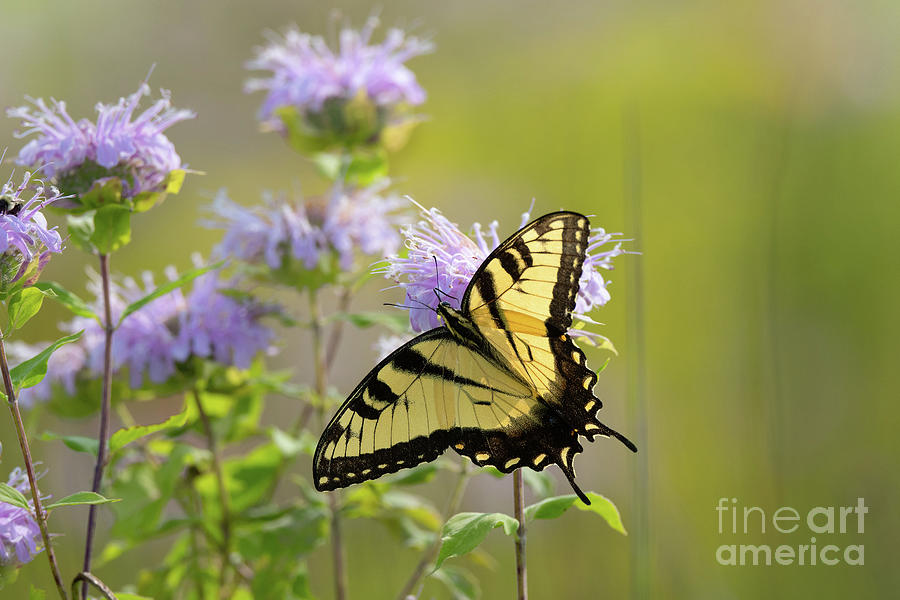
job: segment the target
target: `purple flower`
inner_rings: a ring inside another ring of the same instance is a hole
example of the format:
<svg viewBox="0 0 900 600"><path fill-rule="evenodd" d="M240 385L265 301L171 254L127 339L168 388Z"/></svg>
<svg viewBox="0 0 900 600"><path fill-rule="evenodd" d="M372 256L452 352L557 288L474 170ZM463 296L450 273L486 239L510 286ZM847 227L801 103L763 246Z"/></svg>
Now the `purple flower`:
<svg viewBox="0 0 900 600"><path fill-rule="evenodd" d="M223 281L217 272L209 272L195 279L189 294L176 289L148 303L124 319L115 331L112 360L114 373L128 369L130 385L134 388L140 387L146 379L154 383L163 383L175 375L179 364L194 356L244 368L260 351L269 351L275 333L261 321L262 317L278 312L277 307L260 303L238 288L236 281ZM24 405L49 398L54 385L61 385L68 394L75 393L78 377L93 378L102 374L105 336L102 326L91 318L77 317L59 327L68 334L84 330L80 341L62 347L49 358L47 378L35 387L22 390L20 399ZM128 305L144 297L157 288L153 275L145 271L140 282L130 278L111 282L111 310L114 324ZM10 344L10 356L21 362L37 353L37 345ZM88 286L96 296L94 311L102 314L101 282L94 273ZM167 280L175 280L179 274L171 267L166 270Z"/></svg>
<svg viewBox="0 0 900 600"><path fill-rule="evenodd" d="M139 387L146 376L153 383L162 383L174 374L176 365L173 349L177 336L174 325L180 312L187 309L182 289L177 289L154 300L127 317L116 330L113 343L113 368L115 372L127 367L132 387ZM129 277L120 282L112 281L110 286L112 315L114 324L128 305L152 292L157 285L151 272L144 272L140 283ZM82 338L87 354L87 368L94 373L103 373L104 330L94 319L78 317L66 328L70 332L85 330ZM94 305L96 314L102 314L102 295L100 278L94 275L89 286L97 299ZM171 266L165 273L170 281L178 276Z"/></svg>
<svg viewBox="0 0 900 600"><path fill-rule="evenodd" d="M406 36L402 29L389 29L383 42L370 46L370 40L379 21L371 17L360 32L345 27L339 34L339 50L330 49L322 37L303 33L294 28L288 30L283 38L273 33L267 46L257 49L257 57L246 64L249 69L271 72L267 77L250 79L244 87L247 92L262 90L268 93L259 112L259 120L279 130L283 127L275 112L282 107L295 107L300 114L321 111L326 100L334 98L349 101L363 94L378 108L390 108L398 104L419 105L425 101L425 92L419 85L414 74L403 64L411 58L429 52L433 45L428 41Z"/></svg>
<svg viewBox="0 0 900 600"><path fill-rule="evenodd" d="M490 223L486 236L479 223L473 224L473 236L466 235L436 209L426 210L420 206L423 220L404 228L403 233L408 256L391 256L380 272L406 290L406 304L410 305L410 322L414 331L421 332L441 325L435 311L439 301L433 290L437 288L446 294L441 298L457 308L472 277L485 258L502 241L497 234L497 221ZM606 288L608 284L600 270L612 269L611 259L625 252L615 234L609 234L599 228L592 231L579 286L579 292L574 312L576 317L587 322L593 322L584 314L596 306L604 304L611 298ZM522 215L521 227L528 223L530 216L528 211ZM572 329L571 333L585 335L582 331ZM606 244L615 244L607 249Z"/></svg>
<svg viewBox="0 0 900 600"><path fill-rule="evenodd" d="M212 359L221 364L247 368L258 353L270 349L275 333L261 322L261 317L278 312L278 308L272 305L262 304L248 297L236 297L223 293L237 289L236 281L223 282L214 271L195 279L190 295L187 299L187 309L179 315L179 338L173 350L178 360L186 360L190 355Z"/></svg>
<svg viewBox="0 0 900 600"><path fill-rule="evenodd" d="M29 563L43 549L40 529L31 511L0 501L0 566L6 566ZM31 490L26 475L18 466L10 473L7 484L25 495Z"/></svg>
<svg viewBox="0 0 900 600"><path fill-rule="evenodd" d="M399 217L393 212L405 203L394 196L383 197L380 193L386 184L382 184L345 192L337 192L329 198L316 197L303 201L291 201L284 197L265 196L263 205L244 207L229 199L224 191L220 191L209 208L213 217L203 222L206 227L226 229L225 236L214 252L221 257L234 257L252 264L264 264L274 270L286 267L291 260L297 260L308 270L318 267L330 252L337 256L340 269L347 271L352 270L357 253L372 256L387 256L399 248L400 238L397 232Z"/></svg>
<svg viewBox="0 0 900 600"><path fill-rule="evenodd" d="M29 166L44 164L46 173L60 181L70 182L76 193L86 192L95 180L110 176L119 176L124 184L123 195L133 197L141 191L159 191L170 172L184 167L173 145L163 132L175 123L195 117L192 111L174 109L171 104L169 91L161 90L162 97L141 113L134 116L142 97L150 94L150 87L144 82L136 92L114 104L96 104L97 124L85 119L74 121L67 111L65 102L51 99L49 104L42 99L27 98L31 104L7 110L7 116L21 120L25 129L16 133L17 137L35 136L20 150L17 160L19 164ZM81 167L87 169L83 177L78 177Z"/></svg>
<svg viewBox="0 0 900 600"><path fill-rule="evenodd" d="M32 173L26 171L20 185L15 185L11 176L0 189L0 254L2 258L3 283L11 283L19 280L25 273L30 271L29 282L35 280L53 253L62 252L62 240L55 226L50 228L41 210L45 206L61 198L59 191L51 186L47 194L42 182L33 178Z"/></svg>

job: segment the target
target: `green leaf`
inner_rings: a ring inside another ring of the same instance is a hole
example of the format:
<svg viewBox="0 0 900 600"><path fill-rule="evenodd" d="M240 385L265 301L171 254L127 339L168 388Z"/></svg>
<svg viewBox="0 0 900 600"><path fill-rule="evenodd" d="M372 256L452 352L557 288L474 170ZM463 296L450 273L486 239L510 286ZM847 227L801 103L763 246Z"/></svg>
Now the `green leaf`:
<svg viewBox="0 0 900 600"><path fill-rule="evenodd" d="M84 436L71 435L69 436L56 434L52 432L46 432L40 435L40 439L46 441L60 440L68 447L74 451L88 453L96 456L98 452L98 448L99 444L97 439Z"/></svg>
<svg viewBox="0 0 900 600"><path fill-rule="evenodd" d="M624 535L628 535L624 527L618 510L612 501L601 495L593 492L587 492L586 494L591 501L591 505L585 505L579 501L575 506L580 510L594 513L600 516L615 530Z"/></svg>
<svg viewBox="0 0 900 600"><path fill-rule="evenodd" d="M525 515L527 520L540 519L555 519L561 515L570 508L577 499L577 495L572 494L544 499L525 508Z"/></svg>
<svg viewBox="0 0 900 600"><path fill-rule="evenodd" d="M431 576L445 585L451 593L453 600L476 600L481 596L481 591L476 578L468 571L449 565L444 565L443 567L431 574Z"/></svg>
<svg viewBox="0 0 900 600"><path fill-rule="evenodd" d="M115 597L119 600L153 600L152 598L145 596L132 593L122 592L116 592Z"/></svg>
<svg viewBox="0 0 900 600"><path fill-rule="evenodd" d="M47 370L47 362L52 354L63 345L77 341L82 336L82 330L77 333L58 339L45 349L33 357L19 364L10 371L11 378L16 389L27 388L36 385L42 381L46 374Z"/></svg>
<svg viewBox="0 0 900 600"><path fill-rule="evenodd" d="M262 500L280 472L283 456L275 443L263 443L244 455L226 459L223 466L227 487L231 496L231 507L235 513L246 510ZM209 510L203 515L206 520L216 519L220 509L218 503L218 485L212 473L208 472L200 476L195 481L196 490L209 502Z"/></svg>
<svg viewBox="0 0 900 600"><path fill-rule="evenodd" d="M67 230L69 234L69 238L77 248L86 252L94 252L96 249L91 241L94 231L94 210L80 215L66 214Z"/></svg>
<svg viewBox="0 0 900 600"><path fill-rule="evenodd" d="M383 146L390 152L395 152L402 148L407 142L412 132L418 124L424 121L423 117L410 115L398 121L391 123L384 127L380 133L380 140Z"/></svg>
<svg viewBox="0 0 900 600"><path fill-rule="evenodd" d="M367 328L377 324L399 333L408 333L410 329L408 313L404 311L388 311L376 312L347 313L335 313L329 316L327 320L344 320L359 328Z"/></svg>
<svg viewBox="0 0 900 600"><path fill-rule="evenodd" d="M75 315L94 319L100 324L100 319L85 301L56 282L40 282L34 285L48 296L61 303Z"/></svg>
<svg viewBox="0 0 900 600"><path fill-rule="evenodd" d="M285 128L287 144L302 154L321 151L331 145L331 140L317 132L306 123L304 118L294 106L284 106L275 109L274 113L281 121Z"/></svg>
<svg viewBox="0 0 900 600"><path fill-rule="evenodd" d="M110 494L123 500L110 506L116 517L110 533L112 538L126 541L131 546L145 542L147 538L158 532L164 509L168 506L177 487L185 484L185 475L187 466L196 464L198 450L190 446L165 440L166 446L165 451L156 453L162 460L157 467L148 461L140 461L129 464L120 470L110 483ZM152 451L153 442L147 446Z"/></svg>
<svg viewBox="0 0 900 600"><path fill-rule="evenodd" d="M146 425L140 425L121 429L112 434L109 441L109 446L110 454L114 453L120 450L125 446L145 436L161 431L181 427L186 423L188 412L185 407L181 412L171 416L164 421L156 424Z"/></svg>
<svg viewBox="0 0 900 600"><path fill-rule="evenodd" d="M0 482L0 502L4 502L23 509L30 510L28 502L25 496L15 488L10 486L6 483Z"/></svg>
<svg viewBox="0 0 900 600"><path fill-rule="evenodd" d="M69 495L58 501L46 506L46 510L68 506L93 505L105 504L119 501L119 499L109 499L95 492L83 491Z"/></svg>
<svg viewBox="0 0 900 600"><path fill-rule="evenodd" d="M340 154L325 152L320 152L313 155L312 160L318 171L321 176L330 181L336 181L340 176L342 161Z"/></svg>
<svg viewBox="0 0 900 600"><path fill-rule="evenodd" d="M615 530L624 535L628 535L622 523L617 507L610 500L599 494L587 491L586 495L591 501L591 505L586 505L579 501L576 495L570 494L546 499L526 507L525 515L528 520L539 519L553 519L558 517L574 505L580 510L594 513L600 516Z"/></svg>
<svg viewBox="0 0 900 600"><path fill-rule="evenodd" d="M14 294L9 300L7 306L8 318L9 326L13 329L19 329L27 323L40 309L45 295L43 291L38 288L32 287L28 287Z"/></svg>
<svg viewBox="0 0 900 600"><path fill-rule="evenodd" d="M176 169L169 172L162 184L162 189L156 191L146 190L135 195L132 201L132 205L135 212L140 213L145 212L164 201L168 194L178 194L182 187L186 175L188 171L183 169ZM201 173L197 171L190 171L193 173Z"/></svg>
<svg viewBox="0 0 900 600"><path fill-rule="evenodd" d="M284 457L292 457L301 454L313 455L318 441L315 437L306 430L302 431L298 437L294 437L282 430L276 427L270 427L268 431L272 441Z"/></svg>
<svg viewBox="0 0 900 600"><path fill-rule="evenodd" d="M133 207L135 213L141 213L149 210L164 200L166 196L166 192L144 190L146 191L138 193L132 200Z"/></svg>
<svg viewBox="0 0 900 600"><path fill-rule="evenodd" d="M487 474L499 479L505 478L507 474L504 473L495 467L491 465L488 465L481 467L480 471Z"/></svg>
<svg viewBox="0 0 900 600"><path fill-rule="evenodd" d="M166 178L165 185L165 193L178 194L183 186L186 174L186 170L182 169L176 169L171 171L170 171Z"/></svg>
<svg viewBox="0 0 900 600"><path fill-rule="evenodd" d="M446 559L466 554L481 544L489 532L498 526L502 526L506 535L512 535L518 530L518 522L510 516L500 513L460 513L450 518L444 525L440 551L435 566L435 570L439 569Z"/></svg>
<svg viewBox="0 0 900 600"><path fill-rule="evenodd" d="M121 206L123 203L122 195L123 183L121 177L109 177L101 181L94 181L89 190L81 194L79 199L82 206L89 209L98 209L110 206Z"/></svg>
<svg viewBox="0 0 900 600"><path fill-rule="evenodd" d="M129 243L131 238L131 227L130 223L131 211L127 206L116 204L111 204L98 209L94 215L94 230L89 240L100 254L109 254Z"/></svg>
<svg viewBox="0 0 900 600"><path fill-rule="evenodd" d="M37 588L32 584L30 584L29 600L46 600L46 593L44 590Z"/></svg>
<svg viewBox="0 0 900 600"><path fill-rule="evenodd" d="M362 186L367 186L377 180L387 176L388 170L387 154L382 150L378 149L372 152L358 152L354 154L347 169L346 180L350 181Z"/></svg>
<svg viewBox="0 0 900 600"><path fill-rule="evenodd" d="M202 275L208 272L218 268L224 264L224 260L213 264L193 269L186 272L176 279L156 288L153 292L134 302L127 306L120 318L117 326L121 324L124 319L144 306L156 299L167 294L176 289L180 288Z"/></svg>

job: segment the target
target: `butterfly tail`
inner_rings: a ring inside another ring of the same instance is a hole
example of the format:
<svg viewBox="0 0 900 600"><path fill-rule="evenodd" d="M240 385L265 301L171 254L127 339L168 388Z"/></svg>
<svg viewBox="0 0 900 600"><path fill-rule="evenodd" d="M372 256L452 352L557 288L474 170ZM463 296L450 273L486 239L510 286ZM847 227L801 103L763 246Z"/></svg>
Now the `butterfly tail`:
<svg viewBox="0 0 900 600"><path fill-rule="evenodd" d="M571 486L577 495L586 506L592 504L586 495L575 482L574 459L576 454L582 451L582 447L576 442L574 446L565 448L562 452L558 454L555 461L562 471Z"/></svg>
<svg viewBox="0 0 900 600"><path fill-rule="evenodd" d="M586 505L590 505L591 501L576 483L575 480L575 474L571 465L566 466L560 462L559 465L562 471L566 477L569 483L581 501Z"/></svg>
<svg viewBox="0 0 900 600"><path fill-rule="evenodd" d="M591 433L607 437L613 437L621 442L630 450L636 453L638 450L634 443L622 434L603 424L596 421L600 425L601 429Z"/></svg>

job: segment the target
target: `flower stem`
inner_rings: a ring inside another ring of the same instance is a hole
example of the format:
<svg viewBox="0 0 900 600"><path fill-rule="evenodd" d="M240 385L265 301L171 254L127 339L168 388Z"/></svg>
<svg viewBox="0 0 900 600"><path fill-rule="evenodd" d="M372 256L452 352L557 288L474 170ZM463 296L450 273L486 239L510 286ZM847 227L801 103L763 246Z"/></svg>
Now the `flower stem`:
<svg viewBox="0 0 900 600"><path fill-rule="evenodd" d="M323 341L323 326L317 291L311 289L309 294L311 327L312 331L315 377L315 389L320 420L324 427L325 409L324 400L327 388L327 376L325 350ZM328 492L328 500L331 516L331 538L335 593L335 600L346 600L347 587L344 550L342 541L340 515L340 499L337 491Z"/></svg>
<svg viewBox="0 0 900 600"><path fill-rule="evenodd" d="M332 329L324 359L324 378L326 382L341 340L341 329L342 321L338 321ZM297 419L289 430L290 436L297 437L306 428L315 411L316 402L307 402ZM296 457L291 457L282 462L265 497L271 499L275 493L282 475L291 465ZM346 312L352 295L350 290L345 290L339 295L337 312ZM319 336L323 335L320 329Z"/></svg>
<svg viewBox="0 0 900 600"><path fill-rule="evenodd" d="M111 308L109 254L100 254L99 259L104 311L104 326L105 338L100 423L98 438L98 451L93 478L92 491L96 493L100 492L103 475L107 460L111 398L112 370L112 346L114 327L112 320ZM83 572L90 573L91 567L93 543L96 526L97 505L91 505L89 509L83 568ZM82 585L82 596L87 597L88 581L84 579Z"/></svg>
<svg viewBox="0 0 900 600"><path fill-rule="evenodd" d="M513 476L514 508L516 518L518 522L518 528L515 541L518 600L527 600L527 577L526 554L526 524L524 514L524 481L521 473L521 469L515 469Z"/></svg>
<svg viewBox="0 0 900 600"><path fill-rule="evenodd" d="M197 599L206 599L204 579L200 574L206 570L205 560L207 553L205 548L201 548L201 541L205 542L207 547L211 548L216 545L216 540L212 539L210 528L205 527L201 524L203 512L202 504L198 497L193 480L197 473L186 471L180 485L176 490L173 498L187 518L189 530L189 540L191 552L186 572L193 572L191 578Z"/></svg>
<svg viewBox="0 0 900 600"><path fill-rule="evenodd" d="M4 346L2 332L0 332L0 365L9 407L11 414L16 426L16 430L31 491L35 515L42 537L43 542L54 580L62 600L69 600L66 592L51 542L46 522L46 513L43 508L36 480L32 459L24 426L10 374Z"/></svg>
<svg viewBox="0 0 900 600"><path fill-rule="evenodd" d="M336 356L343 332L344 320L338 320L333 327L327 350L325 357L324 367L327 374L330 370ZM337 310L342 313L347 311L349 306L352 294L349 289L345 289L340 292Z"/></svg>
<svg viewBox="0 0 900 600"><path fill-rule="evenodd" d="M440 531L438 531L434 542L426 548L424 554L398 596L398 600L406 600L417 589L424 578L427 567L433 563L440 549L442 540ZM460 473L447 505L444 515L444 524L458 511L470 474L467 459L462 459Z"/></svg>
<svg viewBox="0 0 900 600"><path fill-rule="evenodd" d="M73 600L79 600L77 593L78 582L81 581L83 586L90 584L100 591L104 599L109 600L117 600L116 596L109 587L104 584L100 579L88 572L81 572L73 580L72 584ZM85 592L82 591L81 600L86 598Z"/></svg>
<svg viewBox="0 0 900 600"><path fill-rule="evenodd" d="M225 597L226 580L228 571L230 565L232 516L231 512L230 499L216 441L209 417L205 410L201 397L200 391L195 387L193 393L211 457L214 474L217 484L222 514L221 518L222 538L222 544L220 549L222 557L222 562L219 581L220 593Z"/></svg>

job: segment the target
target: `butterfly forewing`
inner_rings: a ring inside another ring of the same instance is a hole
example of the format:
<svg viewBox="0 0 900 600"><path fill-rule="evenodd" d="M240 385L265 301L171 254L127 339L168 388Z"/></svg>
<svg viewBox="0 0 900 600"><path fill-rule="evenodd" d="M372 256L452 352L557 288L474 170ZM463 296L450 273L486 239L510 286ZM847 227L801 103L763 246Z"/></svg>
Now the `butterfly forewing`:
<svg viewBox="0 0 900 600"><path fill-rule="evenodd" d="M533 421L530 408L534 403L533 390L507 371L488 361L474 349L462 345L443 327L422 334L387 357L357 387L329 424L317 447L314 458L314 476L317 489L328 490L371 479L434 459L450 446L479 463L492 464L488 458L507 456L503 443L496 441L509 429L521 429L521 421Z"/></svg>
<svg viewBox="0 0 900 600"><path fill-rule="evenodd" d="M492 323L496 329L507 329L515 324L516 319L529 319L543 324L543 334L558 335L566 332L570 326L590 231L589 222L585 216L569 212L547 214L527 225L496 248L484 262L473 277L461 303L461 310L477 322Z"/></svg>

